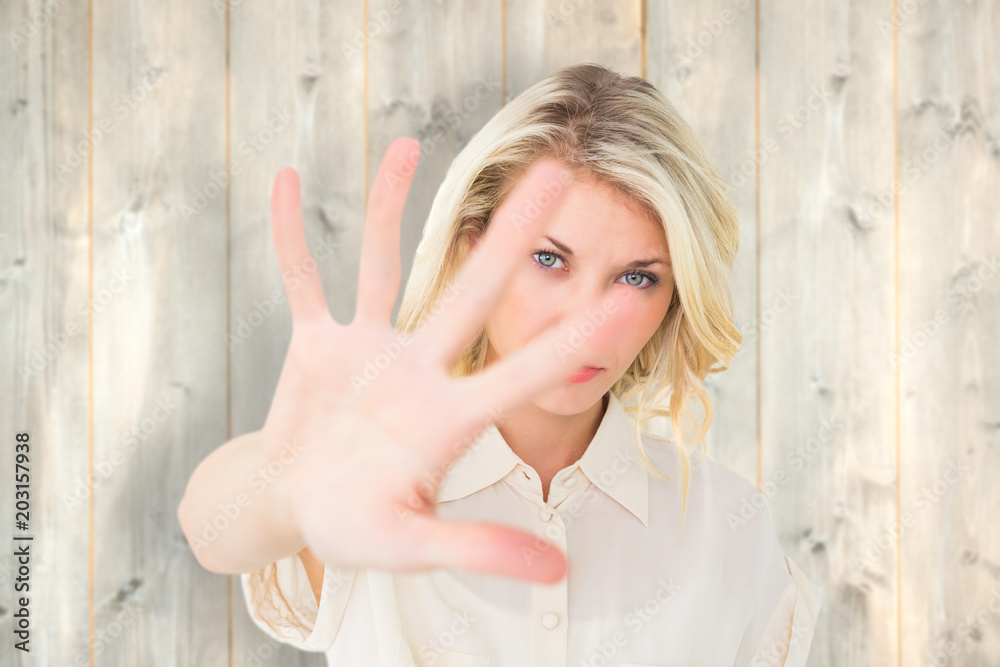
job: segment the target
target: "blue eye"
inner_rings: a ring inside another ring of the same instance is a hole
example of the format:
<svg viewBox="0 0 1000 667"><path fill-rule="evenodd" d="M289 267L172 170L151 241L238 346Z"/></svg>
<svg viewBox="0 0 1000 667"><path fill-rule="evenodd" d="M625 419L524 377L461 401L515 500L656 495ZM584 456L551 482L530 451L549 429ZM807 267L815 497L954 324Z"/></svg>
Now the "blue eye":
<svg viewBox="0 0 1000 667"><path fill-rule="evenodd" d="M656 284L658 280L654 275L643 272L631 272L625 275L626 277L631 276L637 276L641 279L647 279L650 283L643 285L632 285L641 289L644 289Z"/></svg>
<svg viewBox="0 0 1000 667"><path fill-rule="evenodd" d="M557 268L545 262L554 262L558 260L562 260L562 257L556 253L548 251L536 251L533 256L536 257L536 261L543 267L548 269ZM538 255L545 259L537 259Z"/></svg>
<svg viewBox="0 0 1000 667"><path fill-rule="evenodd" d="M563 268L554 266L555 262L560 261L565 262L564 258L558 253L553 250L547 249L542 249L534 252L532 256L535 260L535 266L544 271L552 271ZM637 276L641 279L645 279L647 284L634 284L630 282L625 283L638 289L647 289L657 284L660 280L655 275L642 271L632 271L625 274L623 277Z"/></svg>

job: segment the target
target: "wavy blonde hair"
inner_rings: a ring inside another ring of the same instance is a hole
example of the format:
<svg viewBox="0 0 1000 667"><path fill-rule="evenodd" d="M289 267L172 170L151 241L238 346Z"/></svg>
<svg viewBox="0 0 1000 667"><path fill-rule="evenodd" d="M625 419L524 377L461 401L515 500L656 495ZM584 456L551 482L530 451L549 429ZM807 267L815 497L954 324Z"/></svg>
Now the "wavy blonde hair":
<svg viewBox="0 0 1000 667"><path fill-rule="evenodd" d="M611 390L623 404L636 395L639 403L624 408L635 417L635 433L641 457L654 474L667 479L648 458L638 429L654 417L669 417L682 477L682 519L685 512L691 468L686 445L697 439L707 453L704 437L712 421L712 404L703 384L706 374L726 370L743 340L734 322L728 278L738 247L738 218L718 172L695 133L674 106L652 85L640 77L626 76L594 63L569 66L533 85L504 106L472 138L454 159L433 201L416 253L397 319L397 329L409 333L418 328L470 254L472 234L484 233L494 211L532 163L544 156L558 158L577 174L589 172L663 224L674 272L674 290L664 320ZM450 372L456 375L469 375L483 369L487 344L485 328L464 350ZM688 406L692 397L701 401L705 419L698 425ZM694 437L688 440L681 419L686 415L694 426Z"/></svg>

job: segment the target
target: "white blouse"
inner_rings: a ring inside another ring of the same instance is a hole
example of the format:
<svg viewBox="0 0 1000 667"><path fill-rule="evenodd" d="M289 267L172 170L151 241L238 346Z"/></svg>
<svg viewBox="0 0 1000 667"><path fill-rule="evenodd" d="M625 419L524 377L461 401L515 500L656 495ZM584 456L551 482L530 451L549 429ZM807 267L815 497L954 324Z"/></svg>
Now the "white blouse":
<svg viewBox="0 0 1000 667"><path fill-rule="evenodd" d="M333 667L720 667L805 666L823 594L781 550L763 498L750 482L697 449L690 454L692 469L685 525L680 522L681 491L673 440L644 432L646 455L669 480L654 475L640 458L633 435L634 419L610 390L608 405L597 432L580 460L555 474L545 503L538 474L510 449L494 424L488 427L448 471L438 492L438 515L445 519L493 521L533 532L558 545L568 555L568 576L550 585L467 571L441 568L412 574L326 566L318 607L302 562L295 554L240 576L245 599L256 626L275 639L307 651L324 652Z"/></svg>

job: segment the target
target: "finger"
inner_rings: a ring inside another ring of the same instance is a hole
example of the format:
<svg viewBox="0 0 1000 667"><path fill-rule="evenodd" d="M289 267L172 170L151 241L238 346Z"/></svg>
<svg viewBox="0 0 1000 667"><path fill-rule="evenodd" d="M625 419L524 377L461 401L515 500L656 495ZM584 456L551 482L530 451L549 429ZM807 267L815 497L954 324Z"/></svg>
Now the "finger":
<svg viewBox="0 0 1000 667"><path fill-rule="evenodd" d="M384 155L372 187L367 210L361 251L357 305L355 318L382 323L390 323L393 306L398 295L401 277L400 240L400 220L420 155L420 141L410 137L399 137L392 142Z"/></svg>
<svg viewBox="0 0 1000 667"><path fill-rule="evenodd" d="M492 574L543 583L553 583L563 578L567 570L567 557L556 545L530 533L502 525L479 522L446 521L430 515L415 515L412 527L414 531L413 547L428 566L455 568Z"/></svg>
<svg viewBox="0 0 1000 667"><path fill-rule="evenodd" d="M505 290L511 276L523 262L526 254L550 221L572 178L571 172L555 159L547 158L537 161L500 205L490 221L484 237L461 269L448 290L450 303L444 303L444 294L432 309L437 315L414 334L425 345L426 353L445 366L449 368L472 338L480 332L486 319Z"/></svg>
<svg viewBox="0 0 1000 667"><path fill-rule="evenodd" d="M317 264L310 252L305 237L301 210L299 177L294 169L287 167L279 171L275 180L271 201L271 223L272 237L282 278L289 301L293 322L311 320L328 314Z"/></svg>
<svg viewBox="0 0 1000 667"><path fill-rule="evenodd" d="M501 414L524 404L548 390L563 384L584 365L601 366L607 350L634 323L638 305L634 294L629 293L614 297L596 297L578 311L565 318L561 326L552 326L538 335L522 348L473 375L455 379L466 386L462 393L469 397L469 404L478 406L480 414Z"/></svg>

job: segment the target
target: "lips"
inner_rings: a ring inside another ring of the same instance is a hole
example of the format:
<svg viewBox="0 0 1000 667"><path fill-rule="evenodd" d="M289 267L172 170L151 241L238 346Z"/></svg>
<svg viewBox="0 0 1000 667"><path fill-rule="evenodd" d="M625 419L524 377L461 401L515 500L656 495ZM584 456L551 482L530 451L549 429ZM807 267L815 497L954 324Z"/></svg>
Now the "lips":
<svg viewBox="0 0 1000 667"><path fill-rule="evenodd" d="M604 370L602 367L585 366L568 378L568 382L579 383L588 381Z"/></svg>

